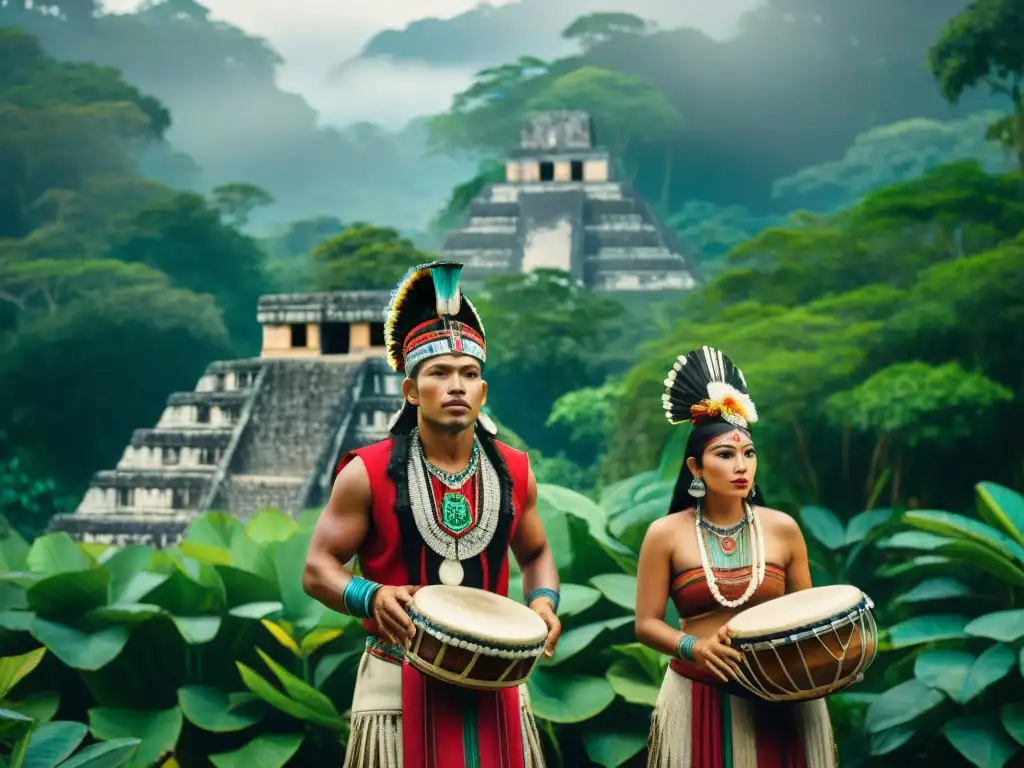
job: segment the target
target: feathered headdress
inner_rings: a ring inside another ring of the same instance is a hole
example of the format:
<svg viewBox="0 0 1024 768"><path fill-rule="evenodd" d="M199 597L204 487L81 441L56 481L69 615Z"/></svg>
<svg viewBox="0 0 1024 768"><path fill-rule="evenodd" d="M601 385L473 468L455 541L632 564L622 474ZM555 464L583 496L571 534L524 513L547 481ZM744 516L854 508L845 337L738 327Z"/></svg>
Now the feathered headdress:
<svg viewBox="0 0 1024 768"><path fill-rule="evenodd" d="M385 323L385 340L389 363L396 372L411 372L418 364L431 357L447 354L467 354L485 363L485 335L482 322L471 302L462 294L459 282L462 265L455 262L435 262L410 269L392 293Z"/></svg>
<svg viewBox="0 0 1024 768"><path fill-rule="evenodd" d="M665 381L665 390L662 399L668 421L673 424L692 422L695 426L710 420L720 420L745 429L758 420L756 407L747 393L746 383L741 371L720 350L705 346L677 358Z"/></svg>
<svg viewBox="0 0 1024 768"><path fill-rule="evenodd" d="M411 375L419 364L430 358L443 355L458 354L471 356L483 366L486 361L486 338L483 324L474 306L462 293L459 281L462 265L455 262L440 261L419 266L408 271L392 293L385 323L385 342L389 363L394 371ZM407 402L391 419L388 430L393 433L406 432L416 424L415 408ZM482 412L477 417L478 424L491 435L496 434L497 428L492 419Z"/></svg>

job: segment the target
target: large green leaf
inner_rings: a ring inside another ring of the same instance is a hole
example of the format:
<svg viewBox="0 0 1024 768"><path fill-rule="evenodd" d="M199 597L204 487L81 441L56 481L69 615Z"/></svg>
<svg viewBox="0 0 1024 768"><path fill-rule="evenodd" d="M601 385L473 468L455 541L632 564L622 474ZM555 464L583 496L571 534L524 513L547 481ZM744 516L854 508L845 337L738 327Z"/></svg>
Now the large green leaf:
<svg viewBox="0 0 1024 768"><path fill-rule="evenodd" d="M271 658L263 650L258 648L257 652L278 679L287 695L305 707L326 717L340 721L340 716L329 698L287 670Z"/></svg>
<svg viewBox="0 0 1024 768"><path fill-rule="evenodd" d="M1024 609L1017 609L990 613L975 619L966 626L965 630L968 635L986 638L1006 643L1013 643L1024 637Z"/></svg>
<svg viewBox="0 0 1024 768"><path fill-rule="evenodd" d="M590 579L590 583L601 592L604 597L615 605L635 612L637 583L636 577L626 574L608 573L595 576Z"/></svg>
<svg viewBox="0 0 1024 768"><path fill-rule="evenodd" d="M951 577L936 577L921 582L907 592L895 595L893 603L917 603L958 598L975 597L970 588L958 579Z"/></svg>
<svg viewBox="0 0 1024 768"><path fill-rule="evenodd" d="M133 545L113 550L103 561L103 566L108 575L108 603L127 602L139 602L149 590L158 585L166 575L147 571L153 559L153 549L144 545ZM152 583L149 589L145 589L146 584L145 579L139 580L139 576L148 577Z"/></svg>
<svg viewBox="0 0 1024 768"><path fill-rule="evenodd" d="M997 644L988 648L978 657L971 670L959 700L960 703L967 703L1008 675L1014 664L1015 656L1013 649L1009 645Z"/></svg>
<svg viewBox="0 0 1024 768"><path fill-rule="evenodd" d="M882 579L897 578L910 574L919 577L937 573L957 572L963 567L949 557L930 555L924 555L882 566L876 570L875 575Z"/></svg>
<svg viewBox="0 0 1024 768"><path fill-rule="evenodd" d="M46 648L42 647L20 655L0 658L0 699L4 699L15 686L38 666L46 652Z"/></svg>
<svg viewBox="0 0 1024 768"><path fill-rule="evenodd" d="M931 552L936 550L941 546L952 541L950 537L919 531L900 531L879 541L877 547L884 550L891 549L901 549Z"/></svg>
<svg viewBox="0 0 1024 768"><path fill-rule="evenodd" d="M163 753L173 750L181 733L183 722L182 710L178 707L162 710L124 709L105 707L99 707L88 710L90 730L95 738L104 741L110 741L127 738L141 738L137 753L132 760L132 765L145 768L154 764Z"/></svg>
<svg viewBox="0 0 1024 768"><path fill-rule="evenodd" d="M229 752L212 754L209 758L216 768L283 768L298 750L304 739L303 734L287 733L261 734L239 749Z"/></svg>
<svg viewBox="0 0 1024 768"><path fill-rule="evenodd" d="M601 597L601 593L596 589L583 585L562 583L560 589L559 616L563 618L581 614L595 604Z"/></svg>
<svg viewBox="0 0 1024 768"><path fill-rule="evenodd" d="M965 566L986 572L1015 587L1024 587L1024 567L1019 566L1009 559L1000 555L991 548L972 540L951 540L939 547L936 551L941 554L950 556L960 561Z"/></svg>
<svg viewBox="0 0 1024 768"><path fill-rule="evenodd" d="M1024 701L1007 704L1003 706L1000 712L1001 721L1008 734L1020 745L1024 745Z"/></svg>
<svg viewBox="0 0 1024 768"><path fill-rule="evenodd" d="M917 616L886 629L879 639L879 649L884 650L897 650L922 644L966 637L965 628L969 622L969 618L959 615L938 614Z"/></svg>
<svg viewBox="0 0 1024 768"><path fill-rule="evenodd" d="M964 717L947 722L944 729L945 736L958 752L972 764L978 768L1002 768L1021 748L1007 736L995 714L982 716Z"/></svg>
<svg viewBox="0 0 1024 768"><path fill-rule="evenodd" d="M260 721L268 714L269 710L265 702L251 694L246 694L247 698L241 704L234 704L238 696L216 688L205 686L187 686L178 689L178 700L185 717L196 726L209 732L232 732L242 730Z"/></svg>
<svg viewBox="0 0 1024 768"><path fill-rule="evenodd" d="M190 644L201 644L210 642L216 635L221 625L222 614L226 607L226 596L222 578L210 564L198 562L191 558L183 558L179 566L174 569L166 580L146 595L146 602L160 606L170 615L183 639Z"/></svg>
<svg viewBox="0 0 1024 768"><path fill-rule="evenodd" d="M918 655L914 663L914 674L916 679L929 686L945 692L952 700L959 701L976 660L974 655L964 651L936 649L928 649Z"/></svg>
<svg viewBox="0 0 1024 768"><path fill-rule="evenodd" d="M942 704L946 697L940 692L915 679L902 683L884 692L869 707L865 721L865 730L872 735L886 730L909 724Z"/></svg>
<svg viewBox="0 0 1024 768"><path fill-rule="evenodd" d="M88 731L84 724L71 721L57 721L42 724L31 736L22 768L55 768L71 755L83 741Z"/></svg>
<svg viewBox="0 0 1024 768"><path fill-rule="evenodd" d="M583 736L584 745L587 755L592 762L606 768L617 768L630 760L645 749L647 742L647 734L635 732L609 732L588 730Z"/></svg>
<svg viewBox="0 0 1024 768"><path fill-rule="evenodd" d="M830 510L817 506L805 506L800 508L800 517L804 527L808 533L829 550L834 551L843 547L846 542L846 532L842 522Z"/></svg>
<svg viewBox="0 0 1024 768"><path fill-rule="evenodd" d="M652 523L666 514L670 498L655 497L635 504L609 517L608 529L612 535L633 551L639 551L647 531Z"/></svg>
<svg viewBox="0 0 1024 768"><path fill-rule="evenodd" d="M595 622L572 628L563 633L559 641L553 659L541 661L544 666L556 666L572 658L592 645L599 638L634 621L633 617L627 616L603 621ZM603 646L603 641L599 646Z"/></svg>
<svg viewBox="0 0 1024 768"><path fill-rule="evenodd" d="M128 762L134 756L142 741L137 738L122 738L93 744L83 749L61 764L60 768L116 768Z"/></svg>
<svg viewBox="0 0 1024 768"><path fill-rule="evenodd" d="M284 607L283 617L303 630L307 631L317 625L325 610L323 605L306 594L302 586L302 574L312 534L312 530L300 530L299 533L285 541L273 543L267 546L272 555L281 601Z"/></svg>
<svg viewBox="0 0 1024 768"><path fill-rule="evenodd" d="M528 680L529 695L534 713L538 718L555 723L579 723L594 717L608 707L615 698L615 694L608 681L603 678L585 676L559 675L536 668Z"/></svg>
<svg viewBox="0 0 1024 768"><path fill-rule="evenodd" d="M669 658L638 642L631 643L612 646L610 650L638 665L645 679L659 687L662 683L669 665Z"/></svg>
<svg viewBox="0 0 1024 768"><path fill-rule="evenodd" d="M294 700L280 691L264 678L241 662L235 662L243 681L247 688L275 708L296 719L321 725L334 730L341 730L343 725L338 719L326 716Z"/></svg>
<svg viewBox="0 0 1024 768"><path fill-rule="evenodd" d="M40 723L48 722L54 718L59 708L60 698L56 692L50 691L38 691L29 695L25 699L18 701L7 699L3 701L5 708L32 718Z"/></svg>
<svg viewBox="0 0 1024 768"><path fill-rule="evenodd" d="M880 757L891 754L905 745L913 739L916 734L916 728L912 726L899 726L882 731L870 735L870 754L874 757Z"/></svg>
<svg viewBox="0 0 1024 768"><path fill-rule="evenodd" d="M1024 546L1024 496L1011 489L994 483L984 482L976 486L979 515L990 525L1014 538L1018 543Z"/></svg>
<svg viewBox="0 0 1024 768"><path fill-rule="evenodd" d="M92 671L99 670L118 656L127 643L129 636L129 628L122 626L109 626L93 632L88 632L69 626L35 617L31 625L31 631L35 638L42 643L65 664L76 669Z"/></svg>
<svg viewBox="0 0 1024 768"><path fill-rule="evenodd" d="M628 659L617 659L608 669L605 676L615 693L629 703L643 706L654 707L660 691L660 686L650 680L644 671L635 661Z"/></svg>
<svg viewBox="0 0 1024 768"><path fill-rule="evenodd" d="M265 509L259 512L246 523L245 530L250 539L259 544L267 544L273 542L285 541L298 532L299 524L293 519L279 510Z"/></svg>
<svg viewBox="0 0 1024 768"><path fill-rule="evenodd" d="M273 565L264 548L250 537L241 522L234 515L218 512L207 512L192 520L184 533L182 545L192 543L222 551L228 554L228 562L215 564L231 565L243 570L256 574L268 579L273 579L274 575Z"/></svg>
<svg viewBox="0 0 1024 768"><path fill-rule="evenodd" d="M27 591L28 607L44 618L61 620L72 616L81 615L107 602L108 574L105 568L98 566L79 571L58 573L42 579L31 586Z"/></svg>
<svg viewBox="0 0 1024 768"><path fill-rule="evenodd" d="M657 471L659 479L664 481L675 480L681 471L685 456L686 446L688 441L690 430L678 429L673 431L662 449L659 460L659 465Z"/></svg>
<svg viewBox="0 0 1024 768"><path fill-rule="evenodd" d="M44 576L85 570L95 566L96 562L63 531L39 536L32 544L27 556L27 564L31 572Z"/></svg>
<svg viewBox="0 0 1024 768"><path fill-rule="evenodd" d="M966 516L944 511L922 510L911 510L904 513L903 518L908 524L922 530L957 539L968 539L991 549L1001 556L1014 561L1018 565L1024 568L1024 546L997 529Z"/></svg>
<svg viewBox="0 0 1024 768"><path fill-rule="evenodd" d="M593 501L582 494L565 487L551 484L540 483L537 487L538 502L548 504L566 513L580 517L600 527L607 526L607 512Z"/></svg>
<svg viewBox="0 0 1024 768"><path fill-rule="evenodd" d="M632 506L637 492L658 483L657 473L653 471L646 471L625 479L605 488L602 492L600 498L600 506L607 511L609 517Z"/></svg>
<svg viewBox="0 0 1024 768"><path fill-rule="evenodd" d="M894 515L894 510L887 508L862 512L852 517L847 523L845 540L846 546L851 546L872 536L890 521Z"/></svg>

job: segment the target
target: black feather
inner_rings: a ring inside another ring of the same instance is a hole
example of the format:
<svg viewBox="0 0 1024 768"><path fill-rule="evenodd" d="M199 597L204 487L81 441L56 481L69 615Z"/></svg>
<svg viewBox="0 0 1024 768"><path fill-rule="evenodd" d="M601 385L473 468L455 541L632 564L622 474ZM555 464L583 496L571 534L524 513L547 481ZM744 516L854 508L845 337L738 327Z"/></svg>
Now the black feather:
<svg viewBox="0 0 1024 768"><path fill-rule="evenodd" d="M715 382L727 383L742 393L747 394L746 383L741 371L720 351L707 345L677 358L665 381L665 389L662 400L667 419L674 424L690 421L690 408L702 400L708 399L708 384Z"/></svg>

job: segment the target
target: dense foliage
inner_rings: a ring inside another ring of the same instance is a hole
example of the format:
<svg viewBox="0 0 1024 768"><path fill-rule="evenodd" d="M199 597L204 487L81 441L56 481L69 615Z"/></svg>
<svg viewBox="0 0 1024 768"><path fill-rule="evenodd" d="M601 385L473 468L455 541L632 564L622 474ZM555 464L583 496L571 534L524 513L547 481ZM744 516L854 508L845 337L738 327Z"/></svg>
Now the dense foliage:
<svg viewBox="0 0 1024 768"><path fill-rule="evenodd" d="M885 649L862 686L830 701L844 766L953 764L1000 768L1021 756L1024 545L1024 469L1017 432L1022 419L1024 252L1021 14L1006 0L883 2L772 0L745 18L737 40L716 43L690 30L658 31L630 14L586 15L564 30L579 52L554 62L527 55L488 67L429 127L434 142L478 169L435 215L436 235L459 223L482 184L501 177L501 161L526 115L551 108L585 108L593 113L598 140L615 150L619 177L634 183L697 254L706 282L684 296L596 296L554 270L498 278L475 297L490 337L489 402L512 443L529 450L541 487L541 511L562 572L566 632L557 655L530 682L553 766L641 764L648 716L666 661L635 644L631 623L636 553L649 522L666 512L686 432L669 428L659 408L663 379L676 355L709 342L742 365L758 408L759 483L773 505L798 515L811 546L815 583L852 582L875 597ZM264 511L246 526L218 513L196 518L180 546L161 552L76 545L61 534L38 537L51 515L74 504L92 471L113 465L133 428L154 424L168 392L190 388L209 360L256 352L255 301L263 292L386 287L431 250L391 217L368 222L359 201L371 180L360 158L391 158L376 180L410 167L386 135L366 124L340 134L317 128L312 110L272 85L276 54L189 0L169 0L121 17L96 14L93 0L0 5L0 357L0 571L0 757L61 755L46 765L152 765L172 753L190 765L338 764L362 630L302 595L298 574L312 521ZM229 123L217 151L192 152L192 140L242 103L287 114L291 146L265 151L279 124ZM270 209L293 222L260 240L246 231ZM344 194L325 193L342 178L357 180ZM404 217L405 205L389 200L388 216ZM244 130L252 144L231 146Z"/></svg>

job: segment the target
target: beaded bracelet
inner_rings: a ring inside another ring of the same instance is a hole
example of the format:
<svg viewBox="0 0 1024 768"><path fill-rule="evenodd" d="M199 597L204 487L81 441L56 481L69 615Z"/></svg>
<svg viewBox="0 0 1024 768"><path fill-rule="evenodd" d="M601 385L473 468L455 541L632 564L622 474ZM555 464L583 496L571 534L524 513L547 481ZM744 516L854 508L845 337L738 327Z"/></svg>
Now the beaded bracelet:
<svg viewBox="0 0 1024 768"><path fill-rule="evenodd" d="M531 591L526 597L526 603L528 607L535 600L542 597L549 598L553 606L553 610L557 613L560 597L559 592L553 589L545 587L540 587Z"/></svg>
<svg viewBox="0 0 1024 768"><path fill-rule="evenodd" d="M698 638L692 635L683 633L677 642L676 650L679 657L688 661L694 661L693 650Z"/></svg>
<svg viewBox="0 0 1024 768"><path fill-rule="evenodd" d="M344 602L347 613L355 618L366 619L371 617L373 600L377 592L383 585L354 575L346 585L343 595Z"/></svg>

